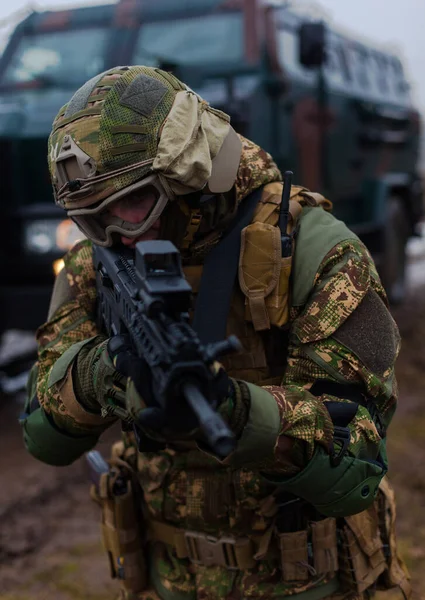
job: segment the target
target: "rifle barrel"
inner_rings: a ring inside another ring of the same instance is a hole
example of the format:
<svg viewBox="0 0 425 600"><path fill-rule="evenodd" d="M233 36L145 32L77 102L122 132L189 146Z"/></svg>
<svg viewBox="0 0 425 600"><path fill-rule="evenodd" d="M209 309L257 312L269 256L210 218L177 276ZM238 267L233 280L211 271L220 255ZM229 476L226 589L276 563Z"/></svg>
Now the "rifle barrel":
<svg viewBox="0 0 425 600"><path fill-rule="evenodd" d="M205 435L207 443L217 455L224 458L232 452L235 446L235 440L233 434L224 422L220 415L215 412L197 386L192 383L188 382L182 385L182 390L186 400L194 412L198 419L199 425Z"/></svg>

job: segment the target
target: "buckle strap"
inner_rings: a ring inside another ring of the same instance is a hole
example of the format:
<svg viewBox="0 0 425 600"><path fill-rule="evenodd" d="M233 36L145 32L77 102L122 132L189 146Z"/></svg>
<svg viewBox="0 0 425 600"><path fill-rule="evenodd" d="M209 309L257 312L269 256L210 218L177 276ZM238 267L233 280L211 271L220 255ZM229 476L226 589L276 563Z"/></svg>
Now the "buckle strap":
<svg viewBox="0 0 425 600"><path fill-rule="evenodd" d="M359 404L350 400L350 404L331 401L325 401L324 404L330 414L334 427L334 433L330 456L331 465L335 467L340 464L348 449L351 435L348 426L355 416L358 409ZM335 443L339 444L339 450Z"/></svg>
<svg viewBox="0 0 425 600"><path fill-rule="evenodd" d="M202 214L200 212L198 208L191 210L188 224L186 228L186 233L183 240L182 245L182 249L187 249L191 244L200 226L202 218Z"/></svg>
<svg viewBox="0 0 425 600"><path fill-rule="evenodd" d="M238 539L230 537L224 537L218 538L197 532L186 531L184 535L189 553L189 558L193 563L208 566L218 565L223 566L229 570L237 570L251 568L255 565L255 561L253 557L253 544L249 538L242 538Z"/></svg>
<svg viewBox="0 0 425 600"><path fill-rule="evenodd" d="M349 422L354 418L359 404L367 409L380 437L383 438L386 436L386 428L381 414L374 400L366 395L362 386L355 384L346 384L324 379L320 379L315 381L309 391L317 397L326 394L339 397L350 400L351 404L326 401L325 405L335 426L334 439L339 445L339 451L335 450L334 444L331 455L331 462L333 466L337 466L341 461L347 449L350 442L350 435L348 427Z"/></svg>
<svg viewBox="0 0 425 600"><path fill-rule="evenodd" d="M325 394L341 397L356 402L367 409L377 428L379 435L383 438L386 434L386 430L383 419L374 399L368 396L365 392L364 387L357 384L347 384L324 379L320 379L315 381L309 391L314 395L318 397Z"/></svg>
<svg viewBox="0 0 425 600"><path fill-rule="evenodd" d="M242 570L253 568L256 563L254 558L255 546L253 539L247 537L237 538L229 536L215 537L201 532L187 531L162 522L149 521L149 540L158 541L173 547L179 559L188 558L192 563L207 566L222 566L230 570Z"/></svg>
<svg viewBox="0 0 425 600"><path fill-rule="evenodd" d="M188 558L188 552L184 536L185 531L173 526L162 522L154 521L148 521L148 539L152 541L158 541L173 547L179 559Z"/></svg>
<svg viewBox="0 0 425 600"><path fill-rule="evenodd" d="M330 455L330 462L331 466L335 467L340 464L348 449L350 443L351 437L350 431L348 427L334 426L334 432Z"/></svg>

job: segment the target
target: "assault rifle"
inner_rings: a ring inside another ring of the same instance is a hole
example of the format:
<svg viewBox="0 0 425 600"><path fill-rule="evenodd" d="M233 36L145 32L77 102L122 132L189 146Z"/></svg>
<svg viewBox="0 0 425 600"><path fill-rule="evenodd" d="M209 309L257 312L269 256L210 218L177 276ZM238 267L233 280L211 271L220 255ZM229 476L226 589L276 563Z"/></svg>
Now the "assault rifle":
<svg viewBox="0 0 425 600"><path fill-rule="evenodd" d="M218 403L217 380L212 371L213 362L221 356L240 349L240 341L234 336L213 344L202 344L189 322L189 312L192 301L192 291L182 271L180 253L170 241L148 241L137 243L135 253L124 247L118 251L114 249L94 246L94 254L97 284L99 317L108 336L128 334L131 345L131 353L148 364L152 378L152 390L155 401L167 416L167 422L179 421L183 411L195 418L204 436L206 444L220 457L225 457L231 452L235 444L233 435L216 410ZM128 418L128 413L121 407L111 407L111 411L121 418Z"/></svg>

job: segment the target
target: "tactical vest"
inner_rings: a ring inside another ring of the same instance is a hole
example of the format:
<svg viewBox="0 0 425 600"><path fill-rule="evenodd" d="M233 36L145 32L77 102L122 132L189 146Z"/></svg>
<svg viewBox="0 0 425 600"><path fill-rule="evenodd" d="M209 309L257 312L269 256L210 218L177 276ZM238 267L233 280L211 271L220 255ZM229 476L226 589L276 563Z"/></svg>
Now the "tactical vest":
<svg viewBox="0 0 425 600"><path fill-rule="evenodd" d="M227 323L227 335L236 334L243 346L243 351L235 355L223 358L222 363L230 376L260 385L280 384L285 369L287 340L290 320L290 306L299 307L305 303L314 284L314 278L324 257L340 241L356 237L344 224L328 214L333 205L320 194L309 192L306 188L293 186L290 197L288 232L294 236L294 252L292 257L281 258L281 234L278 226L279 212L282 195L282 182L273 182L264 187L251 224L243 229L239 262L238 283L234 290ZM195 302L203 271L202 264L183 267L186 277L193 289ZM317 235L326 226L327 236Z"/></svg>

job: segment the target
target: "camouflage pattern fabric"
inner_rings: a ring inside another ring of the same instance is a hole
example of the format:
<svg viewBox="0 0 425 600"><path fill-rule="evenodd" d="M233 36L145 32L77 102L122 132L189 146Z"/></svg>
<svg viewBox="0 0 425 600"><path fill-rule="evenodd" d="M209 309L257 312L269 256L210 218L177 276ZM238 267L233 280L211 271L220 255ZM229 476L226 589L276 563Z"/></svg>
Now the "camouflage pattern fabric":
<svg viewBox="0 0 425 600"><path fill-rule="evenodd" d="M389 422L397 397L397 390L392 370L380 376L367 370L355 355L332 338L332 334L356 309L371 286L386 303L385 295L373 264L363 244L350 241L333 248L322 263L307 305L291 312L291 331L308 336L303 344L295 334L290 338L288 366L281 385L267 388L277 402L281 418L281 429L275 444L274 460L255 469L230 469L198 450L182 452L170 447L155 453L141 453L137 458L138 475L149 517L189 530L207 532L215 536L230 535L265 534L274 524L266 508L274 488L261 477L260 470L287 475L298 473L310 461L316 443L328 448L333 436L333 426L323 401L333 397L314 397L307 391L318 377L329 378L328 372L310 357L319 353L325 363L331 363L347 382L362 382ZM168 597L209 600L254 598L268 600L292 596L325 584L331 577L311 574L306 582L282 582L279 559L275 552L258 562L255 568L245 571L230 571L222 567L204 567L176 557L174 551L161 544L155 544L150 551L153 568ZM74 298L58 309L52 320L38 329L39 357L38 397L43 406L60 426L72 432L83 426L72 423L55 386L48 388L47 381L52 364L73 344L98 333L94 320L95 288L90 242L85 241L76 245L66 256L65 267ZM237 181L237 191L239 200L267 181L280 180L280 174L269 155L248 141L244 141L244 153ZM358 456L367 450L373 453L380 439L374 423L365 409L360 409L350 426L351 436L350 452ZM158 600L160 592L147 591L137 597L142 600ZM134 446L133 434L123 435L126 446Z"/></svg>
<svg viewBox="0 0 425 600"><path fill-rule="evenodd" d="M69 415L56 386L49 388L48 383L50 372L57 359L69 348L76 343L99 334L95 320L96 283L92 257L92 243L86 240L76 244L71 252L67 253L64 260L66 273L71 292L72 298L59 307L49 322L38 328L36 336L38 344L37 379L37 396L45 411L51 415L57 425L61 428L81 434L88 430L94 432L99 428L87 425L85 430Z"/></svg>
<svg viewBox="0 0 425 600"><path fill-rule="evenodd" d="M130 185L150 173L153 160L157 150L158 140L158 130L171 109L176 93L184 89L184 85L172 75L154 69L142 67L117 67L99 77L84 109L67 116L67 104L60 110L54 122L48 145L48 162L56 196L59 191L57 183L56 160L66 135L79 139L79 146L95 162L97 174L105 176L94 185L90 197L90 204L103 200L113 193ZM155 80L166 89L166 93L159 104L152 108L148 123L135 111L120 103L121 98L135 78L142 75L147 75ZM78 206L79 197L68 192L60 202L69 209ZM115 174L116 171L129 164L137 166L132 171Z"/></svg>
<svg viewBox="0 0 425 600"><path fill-rule="evenodd" d="M236 198L238 204L253 191L266 184L277 181L282 181L282 176L276 164L273 160L270 154L246 138L240 136L242 143L242 155L236 181Z"/></svg>
<svg viewBox="0 0 425 600"><path fill-rule="evenodd" d="M331 441L333 429L326 410L320 410L315 403L327 399L338 400L330 396L312 400L311 394L305 394L317 378L329 379L329 372L311 360L312 354L319 355L327 366L331 365L338 374L348 383L364 384L367 395L374 399L387 427L395 410L398 391L393 367L383 375L374 374L349 350L332 338L332 335L357 307L370 287L387 303L386 296L370 254L360 241L351 240L334 247L324 260L315 278L314 289L306 306L301 309L293 310L291 315L292 329L297 335L292 336L289 348L288 364L283 381L285 393L275 392L286 432L286 437L293 438L292 450L294 462L303 464L313 456L315 444L327 445ZM351 436L350 450L354 456L361 456L370 445L377 445L381 439L366 409L360 407L355 418L349 425ZM285 458L283 472L288 475L297 472L288 466ZM288 401L293 406L292 412L287 410ZM283 437L286 450L288 441Z"/></svg>

